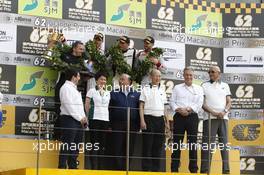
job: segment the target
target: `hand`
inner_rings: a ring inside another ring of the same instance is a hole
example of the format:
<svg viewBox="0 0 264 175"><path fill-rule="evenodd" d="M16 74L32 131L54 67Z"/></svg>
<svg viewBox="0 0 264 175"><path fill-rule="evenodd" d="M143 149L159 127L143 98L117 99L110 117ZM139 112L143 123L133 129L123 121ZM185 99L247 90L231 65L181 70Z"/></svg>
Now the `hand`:
<svg viewBox="0 0 264 175"><path fill-rule="evenodd" d="M216 117L218 117L219 113L214 111L209 114L211 114Z"/></svg>
<svg viewBox="0 0 264 175"><path fill-rule="evenodd" d="M189 113L187 109L188 108L180 108L178 112L183 116L185 117L189 115Z"/></svg>
<svg viewBox="0 0 264 175"><path fill-rule="evenodd" d="M145 121L144 120L140 122L140 129L142 130L146 130L147 128Z"/></svg>
<svg viewBox="0 0 264 175"><path fill-rule="evenodd" d="M217 116L217 117L222 119L222 117L223 119L226 113L224 112L219 112Z"/></svg>
<svg viewBox="0 0 264 175"><path fill-rule="evenodd" d="M88 121L86 117L83 117L80 121L83 128L87 128L88 124Z"/></svg>
<svg viewBox="0 0 264 175"><path fill-rule="evenodd" d="M159 62L157 58L153 57L148 58L151 59L149 60L155 64L155 65Z"/></svg>

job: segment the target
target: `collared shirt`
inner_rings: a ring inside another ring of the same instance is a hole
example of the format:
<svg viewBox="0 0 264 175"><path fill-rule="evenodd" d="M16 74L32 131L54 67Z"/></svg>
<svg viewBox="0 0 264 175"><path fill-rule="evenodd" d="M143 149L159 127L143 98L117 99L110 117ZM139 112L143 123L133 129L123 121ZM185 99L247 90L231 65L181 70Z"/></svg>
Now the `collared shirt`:
<svg viewBox="0 0 264 175"><path fill-rule="evenodd" d="M143 89L140 96L140 101L144 102L144 114L147 115L151 115L153 116L160 117L164 115L164 105L167 104L166 94L164 89L159 86L156 86L146 85Z"/></svg>
<svg viewBox="0 0 264 175"><path fill-rule="evenodd" d="M91 105L91 109L89 110L92 110L91 114L90 119L96 120L109 121L109 112L108 108L110 100L110 92L108 91L102 90L100 95L100 90L98 90L94 88L91 88L87 93L86 97L90 98L92 102Z"/></svg>
<svg viewBox="0 0 264 175"><path fill-rule="evenodd" d="M204 82L202 85L204 91L205 103L207 106L216 112L222 112L225 110L226 106L226 97L231 95L230 89L228 84L220 81L214 82L211 83L209 80L208 82ZM209 114L211 119L215 119L218 118L206 112L206 115L204 115L204 120L207 120ZM228 115L227 113L223 118L228 120Z"/></svg>
<svg viewBox="0 0 264 175"><path fill-rule="evenodd" d="M174 111L178 108L184 108L189 107L196 113L197 113L201 110L203 103L203 91L202 87L195 84L193 84L190 86L188 86L184 83L177 85L174 87L170 101L170 105L173 111Z"/></svg>
<svg viewBox="0 0 264 175"><path fill-rule="evenodd" d="M69 115L71 116L78 121L79 121L84 117L85 117L84 107L81 94L77 89L77 87L73 82L66 80L66 81L63 85L60 90L60 97L61 105L60 107L61 113L59 114L64 115Z"/></svg>

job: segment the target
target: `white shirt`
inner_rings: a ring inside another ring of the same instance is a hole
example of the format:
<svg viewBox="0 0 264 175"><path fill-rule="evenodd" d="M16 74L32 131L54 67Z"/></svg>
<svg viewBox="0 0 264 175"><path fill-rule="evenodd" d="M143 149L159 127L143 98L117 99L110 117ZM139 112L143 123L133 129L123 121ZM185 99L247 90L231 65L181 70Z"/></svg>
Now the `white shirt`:
<svg viewBox="0 0 264 175"><path fill-rule="evenodd" d="M73 82L66 80L66 81L63 85L60 90L60 97L61 105L60 107L61 113L59 114L64 115L69 115L71 116L78 121L85 117L84 107L81 94L77 89L77 87Z"/></svg>
<svg viewBox="0 0 264 175"><path fill-rule="evenodd" d="M195 84L193 84L190 86L188 86L184 83L177 85L174 87L170 101L170 105L173 111L174 111L178 108L183 108L190 107L194 112L198 114L198 113L201 109L203 104L203 95L204 95L202 87Z"/></svg>
<svg viewBox="0 0 264 175"><path fill-rule="evenodd" d="M93 118L91 119L96 120L109 121L109 112L108 108L110 99L110 92L104 90L102 95L100 95L100 92L94 88L91 88L87 93L86 97L90 98L93 102L94 105Z"/></svg>
<svg viewBox="0 0 264 175"><path fill-rule="evenodd" d="M226 106L226 97L231 95L230 89L228 84L223 82L214 82L212 83L208 81L209 82L204 82L202 85L204 92L205 104L210 108L216 112L222 112L225 110ZM216 119L218 118L206 112L204 113L207 115L204 115L204 120L207 120L209 114L211 119ZM228 112L223 118L228 120Z"/></svg>
<svg viewBox="0 0 264 175"><path fill-rule="evenodd" d="M150 115L158 117L164 116L164 106L167 102L165 90L162 88L158 86L154 86L146 85L142 90L140 97L140 101L144 102L144 114L146 115Z"/></svg>

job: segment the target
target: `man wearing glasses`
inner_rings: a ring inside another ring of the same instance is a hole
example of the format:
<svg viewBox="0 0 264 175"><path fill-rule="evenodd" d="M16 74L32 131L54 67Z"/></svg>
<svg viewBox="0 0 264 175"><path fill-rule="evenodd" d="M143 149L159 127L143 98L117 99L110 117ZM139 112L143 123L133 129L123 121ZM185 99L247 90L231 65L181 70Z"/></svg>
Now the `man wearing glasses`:
<svg viewBox="0 0 264 175"><path fill-rule="evenodd" d="M231 106L231 94L230 89L228 84L221 81L220 78L220 74L221 74L219 66L212 66L209 70L210 81L204 82L202 86L204 90L204 101L203 108L205 112L203 126L203 148L207 145L207 148L210 147L209 143L214 144L217 133L220 146L221 143L222 170L223 174L229 174L229 159L227 147L228 141L228 112ZM201 159L201 173L208 173L208 162L209 150L207 149L202 149ZM209 118L211 121L211 128L210 130L211 134L210 143L208 138L209 132ZM210 161L212 156L210 152Z"/></svg>
<svg viewBox="0 0 264 175"><path fill-rule="evenodd" d="M198 124L199 120L198 117L198 113L201 109L203 104L203 89L199 86L192 83L193 79L193 70L190 68L185 68L183 72L184 79L184 83L175 86L173 90L170 102L170 105L173 111L175 111L174 117L173 134L174 143L173 148L171 168L171 172L177 172L180 164L180 157L181 151L180 147L183 142L184 134L187 130L187 138L189 149L189 169L191 173L197 173L198 169L197 162L197 138Z"/></svg>

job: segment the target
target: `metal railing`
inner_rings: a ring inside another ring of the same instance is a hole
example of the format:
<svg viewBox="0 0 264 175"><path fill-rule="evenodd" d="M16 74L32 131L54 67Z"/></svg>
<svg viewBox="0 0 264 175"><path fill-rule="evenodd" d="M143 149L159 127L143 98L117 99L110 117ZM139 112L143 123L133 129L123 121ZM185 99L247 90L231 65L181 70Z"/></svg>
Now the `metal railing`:
<svg viewBox="0 0 264 175"><path fill-rule="evenodd" d="M125 156L121 153L118 155L109 154L101 155L97 154L93 155L87 155L87 150L84 149L85 161L89 158L95 157L100 158L105 158L113 160L114 159L119 158L123 160L125 159L125 170L127 174L131 169L130 164L131 166L131 161L138 160L144 160L148 159L152 160L169 161L164 155L159 157L143 157L141 153L141 155L136 155L130 154L132 148L130 144L131 140L131 134L142 137L142 135L159 135L166 137L165 133L147 132L139 130L137 131L131 131L131 111L140 109L136 108L119 108L125 110L126 110L126 120L124 120L126 124L126 130L109 130L95 129L89 128L89 130L82 128L77 129L61 127L50 127L50 122L54 122L54 113L47 111L44 104L40 103L38 109L38 117L37 124L38 122L37 128L34 128L35 130L37 129L37 135L32 136L37 140L37 151L29 152L11 152L9 153L24 154L36 154L36 175L39 175L39 169L44 167L40 166L41 162L40 161L42 152L41 143L45 140L52 140L52 136L55 129L59 129L64 131L69 130L79 130L85 133L98 132L108 133L108 135L115 133L120 133L126 135L125 140ZM210 145L208 148L208 170L207 174L210 174L211 170L210 169L212 161L210 153L213 151ZM211 138L216 136L211 136L211 120L209 117L208 124L208 144L211 145ZM46 155L54 156L58 157L58 153L50 152L45 152ZM189 157L181 157L180 160L185 160L183 159L189 160ZM176 136L177 135L170 133L170 137ZM22 127L22 125L16 125L17 128ZM173 138L166 138L166 140L172 140ZM109 108L116 108L118 107L109 106ZM0 152L6 152L4 150L0 150ZM89 168L89 167L85 165L85 168ZM216 161L223 161L221 160L213 160ZM192 136L197 136L196 134ZM207 137L206 135L202 137ZM168 148L173 148L172 146ZM170 160L175 160L174 158ZM264 162L258 162L260 163L264 163ZM170 144L166 142L168 145ZM173 131L168 131L171 132ZM164 166L163 169L164 171ZM113 170L115 169L110 169Z"/></svg>

